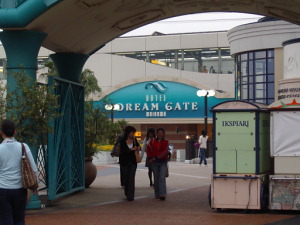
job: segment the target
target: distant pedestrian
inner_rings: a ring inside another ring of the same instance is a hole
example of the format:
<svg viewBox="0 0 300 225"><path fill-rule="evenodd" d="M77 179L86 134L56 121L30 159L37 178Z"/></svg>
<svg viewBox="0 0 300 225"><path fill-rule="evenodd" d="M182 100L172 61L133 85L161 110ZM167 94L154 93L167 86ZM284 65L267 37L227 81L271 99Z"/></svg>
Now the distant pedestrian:
<svg viewBox="0 0 300 225"><path fill-rule="evenodd" d="M156 132L157 137L151 140L147 147L147 156L152 164L153 171L154 177L154 190L155 198L162 200L166 200L166 180L168 164L168 154L169 144L168 140L165 139L165 132L163 128L158 128Z"/></svg>
<svg viewBox="0 0 300 225"><path fill-rule="evenodd" d="M200 149L199 153L200 161L199 165L201 166L202 165L202 161L204 161L204 165L207 166L206 154L207 146L207 142L208 138L207 133L205 130L202 130L202 135L200 136L198 141L200 145L199 149Z"/></svg>
<svg viewBox="0 0 300 225"><path fill-rule="evenodd" d="M24 189L22 183L21 161L22 159L22 147L21 143L17 141L14 137L16 130L16 126L14 122L9 120L4 120L1 125L1 134L4 140L0 146L0 225L25 225L25 211L27 199L27 189ZM32 168L37 175L38 171L32 155L30 150L27 144L24 144L26 151L26 153ZM33 192L37 195L37 189Z"/></svg>
<svg viewBox="0 0 300 225"><path fill-rule="evenodd" d="M214 70L213 66L211 66L209 72L210 73L215 73L215 68Z"/></svg>
<svg viewBox="0 0 300 225"><path fill-rule="evenodd" d="M206 67L207 66L203 66L202 70L200 71L203 73L208 73L208 71Z"/></svg>
<svg viewBox="0 0 300 225"><path fill-rule="evenodd" d="M137 166L136 158L135 155L135 151L139 151L140 150L140 146L138 142L134 136L136 129L135 128L131 126L126 126L125 129L124 134L121 140L120 141L120 147L121 151L119 159L120 167L123 172L122 177L123 175L124 189L125 195L128 201L132 201L134 200L135 188L135 177Z"/></svg>
<svg viewBox="0 0 300 225"><path fill-rule="evenodd" d="M142 159L146 150L147 146L152 139L155 138L155 130L153 128L149 128L147 132L147 134L143 142L143 144L141 152L141 157ZM152 166L152 162L151 164L148 156L146 159L146 161L145 166L148 167L148 175L150 182L150 187L154 186L153 185L152 176L153 171Z"/></svg>

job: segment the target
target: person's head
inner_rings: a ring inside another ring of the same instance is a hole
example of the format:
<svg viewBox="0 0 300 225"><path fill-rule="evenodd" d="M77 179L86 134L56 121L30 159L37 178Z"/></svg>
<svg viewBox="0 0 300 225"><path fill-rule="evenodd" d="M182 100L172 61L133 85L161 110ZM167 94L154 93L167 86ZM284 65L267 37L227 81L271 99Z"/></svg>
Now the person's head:
<svg viewBox="0 0 300 225"><path fill-rule="evenodd" d="M2 120L1 127L1 134L3 138L8 137L13 137L15 135L16 129L16 125L13 121L9 120L4 120L3 122Z"/></svg>
<svg viewBox="0 0 300 225"><path fill-rule="evenodd" d="M133 126L126 126L124 130L124 138L126 139L135 137L134 136L134 132L135 134L136 130Z"/></svg>
<svg viewBox="0 0 300 225"><path fill-rule="evenodd" d="M207 133L206 130L202 130L201 133L203 137L206 137Z"/></svg>
<svg viewBox="0 0 300 225"><path fill-rule="evenodd" d="M164 139L165 137L165 130L162 128L158 128L156 132L157 138L160 139Z"/></svg>
<svg viewBox="0 0 300 225"><path fill-rule="evenodd" d="M152 138L156 137L155 136L155 130L153 128L149 128L147 132L147 136L146 134L147 139Z"/></svg>

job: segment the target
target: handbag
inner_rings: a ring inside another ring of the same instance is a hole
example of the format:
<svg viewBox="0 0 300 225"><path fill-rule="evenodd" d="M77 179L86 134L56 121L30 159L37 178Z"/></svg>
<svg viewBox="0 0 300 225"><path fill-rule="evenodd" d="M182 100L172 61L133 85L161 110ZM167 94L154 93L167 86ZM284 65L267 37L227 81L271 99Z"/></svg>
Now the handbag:
<svg viewBox="0 0 300 225"><path fill-rule="evenodd" d="M120 140L116 145L111 152L111 156L115 157L119 157L120 155L121 150L120 147Z"/></svg>
<svg viewBox="0 0 300 225"><path fill-rule="evenodd" d="M138 150L137 150L135 151L134 151L137 164L138 162L139 164L142 160L142 158L141 158ZM137 141L135 138L134 140L136 144L137 147Z"/></svg>
<svg viewBox="0 0 300 225"><path fill-rule="evenodd" d="M22 180L23 188L34 190L38 188L38 184L36 176L32 168L29 160L26 153L25 147L23 143L21 143L22 147L22 158L21 162L22 176Z"/></svg>
<svg viewBox="0 0 300 225"><path fill-rule="evenodd" d="M117 139L113 149L112 149L111 153L110 153L112 157L119 157L121 153L121 151L120 142L123 136L124 135L119 135Z"/></svg>
<svg viewBox="0 0 300 225"><path fill-rule="evenodd" d="M200 145L199 142L195 142L194 145L195 148L198 149L199 149Z"/></svg>

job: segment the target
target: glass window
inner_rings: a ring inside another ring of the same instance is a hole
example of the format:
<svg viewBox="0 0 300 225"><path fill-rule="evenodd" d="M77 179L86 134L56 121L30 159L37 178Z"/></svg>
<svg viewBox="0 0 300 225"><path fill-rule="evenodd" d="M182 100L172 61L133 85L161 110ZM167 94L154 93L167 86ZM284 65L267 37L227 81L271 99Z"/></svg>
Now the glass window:
<svg viewBox="0 0 300 225"><path fill-rule="evenodd" d="M274 74L270 74L272 75L268 75L268 82L274 82Z"/></svg>
<svg viewBox="0 0 300 225"><path fill-rule="evenodd" d="M249 61L247 65L249 68L249 75L253 75L254 74L254 70L253 61Z"/></svg>
<svg viewBox="0 0 300 225"><path fill-rule="evenodd" d="M153 52L149 52L149 62L153 64L169 67L171 67L175 68L175 55L174 51L155 51Z"/></svg>
<svg viewBox="0 0 300 225"><path fill-rule="evenodd" d="M231 57L229 48L204 48L202 49L196 49L174 50L168 50L145 52L137 52L115 53L115 54L136 59L141 60L152 63L157 65L169 67L177 69L195 72L208 73L234 73L234 59Z"/></svg>
<svg viewBox="0 0 300 225"><path fill-rule="evenodd" d="M274 73L274 59L268 59L268 73L270 74Z"/></svg>
<svg viewBox="0 0 300 225"><path fill-rule="evenodd" d="M261 75L259 76L255 76L255 79L256 83L261 82L266 82L266 75Z"/></svg>
<svg viewBox="0 0 300 225"><path fill-rule="evenodd" d="M254 82L254 76L249 76L249 84L253 84Z"/></svg>
<svg viewBox="0 0 300 225"><path fill-rule="evenodd" d="M255 53L255 57L256 59L261 58L266 58L266 51L258 51L256 52Z"/></svg>
<svg viewBox="0 0 300 225"><path fill-rule="evenodd" d="M267 51L268 53L268 58L274 58L274 50L269 50Z"/></svg>
<svg viewBox="0 0 300 225"><path fill-rule="evenodd" d="M266 68L267 70L266 63L266 59L262 59L258 60L255 60L255 73L256 75L261 74L266 74Z"/></svg>
<svg viewBox="0 0 300 225"><path fill-rule="evenodd" d="M219 49L217 48L209 48L211 49L206 49L188 50L184 50L184 70L196 72L207 73L218 73L219 71ZM228 54L224 49L223 53L224 55ZM231 68L232 72L233 68Z"/></svg>
<svg viewBox="0 0 300 225"><path fill-rule="evenodd" d="M242 83L243 84L247 84L248 82L248 76L243 76L241 77Z"/></svg>
<svg viewBox="0 0 300 225"><path fill-rule="evenodd" d="M249 99L253 99L252 100L254 99L254 94L253 96L254 92L254 85L253 84L249 84Z"/></svg>
<svg viewBox="0 0 300 225"><path fill-rule="evenodd" d="M274 83L268 83L268 98L272 98L273 100L274 96Z"/></svg>
<svg viewBox="0 0 300 225"><path fill-rule="evenodd" d="M248 68L248 64L247 61L246 62L242 62L241 65L241 75L244 75L242 76L248 75L247 68Z"/></svg>
<svg viewBox="0 0 300 225"><path fill-rule="evenodd" d="M250 52L249 54L249 58L250 60L253 59L253 52Z"/></svg>
<svg viewBox="0 0 300 225"><path fill-rule="evenodd" d="M259 99L260 98L264 98L266 97L266 93L265 89L266 91L265 85L267 85L263 83L261 84L256 84L255 93L255 98Z"/></svg>
<svg viewBox="0 0 300 225"><path fill-rule="evenodd" d="M241 90L242 96L243 99L248 99L248 89L247 85L243 85L242 88L242 92Z"/></svg>
<svg viewBox="0 0 300 225"><path fill-rule="evenodd" d="M274 100L274 50L265 50L263 51L257 51L245 53L237 55L235 59L236 63L237 77L241 73L240 79L237 80L238 84L238 89L241 94L239 97L240 99L249 101L260 102L267 104L271 104Z"/></svg>
<svg viewBox="0 0 300 225"><path fill-rule="evenodd" d="M248 54L246 53L242 54L241 55L241 61L249 60L248 59Z"/></svg>

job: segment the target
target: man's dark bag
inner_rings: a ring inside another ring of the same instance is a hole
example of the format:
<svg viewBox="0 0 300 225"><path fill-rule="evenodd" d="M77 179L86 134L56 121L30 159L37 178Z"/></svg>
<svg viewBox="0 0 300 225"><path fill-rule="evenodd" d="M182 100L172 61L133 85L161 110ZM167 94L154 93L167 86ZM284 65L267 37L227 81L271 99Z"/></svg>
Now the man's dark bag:
<svg viewBox="0 0 300 225"><path fill-rule="evenodd" d="M36 176L32 168L29 160L27 156L25 147L23 143L22 144L22 159L21 163L22 175L22 180L23 188L27 189L34 190L38 188L38 184Z"/></svg>

